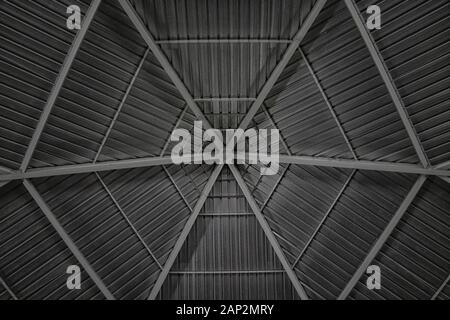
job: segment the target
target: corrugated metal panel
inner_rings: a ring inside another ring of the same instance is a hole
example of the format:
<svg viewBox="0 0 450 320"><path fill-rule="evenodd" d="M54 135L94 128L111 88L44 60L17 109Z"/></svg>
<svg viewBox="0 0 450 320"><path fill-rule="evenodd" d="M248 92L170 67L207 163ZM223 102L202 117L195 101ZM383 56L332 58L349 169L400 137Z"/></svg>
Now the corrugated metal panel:
<svg viewBox="0 0 450 320"><path fill-rule="evenodd" d="M78 262L52 227L44 215L40 210L21 184L11 183L2 189L2 196L0 200L0 270L5 281L19 299L103 299L102 295L84 271L82 273L82 290L68 290L66 286L67 275L66 270L69 265L77 265Z"/></svg>
<svg viewBox="0 0 450 320"><path fill-rule="evenodd" d="M162 287L161 298L181 299L292 299L297 297L290 282L288 282L281 265L278 259L254 215L251 211L243 194L228 168L224 168L213 188L196 222L178 256L173 266L168 280ZM249 272L244 276L243 272ZM261 271L272 271L266 273Z"/></svg>
<svg viewBox="0 0 450 320"><path fill-rule="evenodd" d="M0 8L0 115L0 164L15 169L19 167L51 88L70 45L75 33L69 32L65 28L67 1L60 3L39 0L34 2L0 1ZM63 11L56 8L63 7Z"/></svg>
<svg viewBox="0 0 450 320"><path fill-rule="evenodd" d="M100 183L94 174L59 177L36 181L36 187L58 220L111 292L117 298L143 298L153 283L155 274L158 270L157 264L149 255L142 244L132 230Z"/></svg>
<svg viewBox="0 0 450 320"><path fill-rule="evenodd" d="M120 159L153 155L158 155L168 136L167 127L172 127L181 111L182 101L170 80L153 56L149 55L141 70L138 70L139 61L143 58L146 46L124 12L116 2L103 2L82 45L46 126L37 148L32 166L37 166L41 163L56 165L91 162L95 158L104 137L134 75L138 71L138 77L105 145L104 152L100 160ZM65 10L65 6L60 4L59 10ZM65 25L60 24L60 28L65 30Z"/></svg>
<svg viewBox="0 0 450 320"><path fill-rule="evenodd" d="M303 49L312 66L354 149L358 158L366 160L377 160L411 162L418 163L417 157L385 86L363 41L343 1L330 1L305 39Z"/></svg>
<svg viewBox="0 0 450 320"><path fill-rule="evenodd" d="M375 172L357 172L323 225L309 248L305 253L296 268L297 273L302 280L314 289L318 294L312 298L335 299L343 289L399 206L408 192L413 183L412 176L393 175Z"/></svg>
<svg viewBox="0 0 450 320"><path fill-rule="evenodd" d="M450 55L450 32L448 27L450 23L448 13L450 9L449 1L421 1L384 1L379 4L382 11L383 27L372 32L376 42L397 86L418 133L419 137L430 160L434 165L450 160L450 109L449 105L450 95L450 70L448 66ZM369 4L377 4L369 1L360 1L359 5L362 9Z"/></svg>
<svg viewBox="0 0 450 320"><path fill-rule="evenodd" d="M202 39L291 39L311 9L313 1L305 1L301 2L289 0L277 1L197 1L193 2L183 1L147 1L135 0L135 6L157 40ZM194 97L255 97L286 49L287 44L279 43L270 43L259 44L255 43L213 44L172 44L162 44L162 48Z"/></svg>
<svg viewBox="0 0 450 320"><path fill-rule="evenodd" d="M134 0L135 7L157 40L185 38L196 39L205 39L218 37L225 38L241 38L245 39L258 38L291 39L299 28L312 7L314 1L310 0L303 1L289 0L253 0L247 1L225 0L202 0L196 1L180 0Z"/></svg>
<svg viewBox="0 0 450 320"><path fill-rule="evenodd" d="M450 273L450 190L446 183L437 178L428 180L398 225L396 229L373 262L381 268L382 278L382 290L367 290L365 284L367 278L363 276L353 292L352 298L367 299L430 299L438 289Z"/></svg>
<svg viewBox="0 0 450 320"><path fill-rule="evenodd" d="M4 288L0 283L0 301L10 300L14 300L13 299L6 289L7 288Z"/></svg>
<svg viewBox="0 0 450 320"><path fill-rule="evenodd" d="M286 274L281 273L266 275L256 274L244 275L240 274L212 275L180 274L170 274L163 286L160 299L168 300L172 299L181 300L185 299L200 300L287 300L298 299L290 281Z"/></svg>

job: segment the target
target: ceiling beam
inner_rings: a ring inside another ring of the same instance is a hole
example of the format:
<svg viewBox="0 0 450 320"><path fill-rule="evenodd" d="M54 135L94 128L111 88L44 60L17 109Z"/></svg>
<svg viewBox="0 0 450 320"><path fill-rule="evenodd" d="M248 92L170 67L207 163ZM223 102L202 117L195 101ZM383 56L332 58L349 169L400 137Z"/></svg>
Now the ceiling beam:
<svg viewBox="0 0 450 320"><path fill-rule="evenodd" d="M156 40L155 43L159 45L182 44L263 44L267 43L272 44L287 44L293 41L290 39L268 39L270 38L262 39L255 38L249 39L244 39L234 38L226 39L217 38L213 39L174 39Z"/></svg>
<svg viewBox="0 0 450 320"><path fill-rule="evenodd" d="M8 293L13 299L14 300L19 300L18 298L12 290L8 285L3 279L4 278L0 277L0 285L4 287Z"/></svg>
<svg viewBox="0 0 450 320"><path fill-rule="evenodd" d="M243 129L247 128L261 106L265 100L281 74L291 59L300 44L315 21L326 2L326 0L317 0L303 23L285 52L283 56L269 77L259 93L255 101L238 127Z"/></svg>
<svg viewBox="0 0 450 320"><path fill-rule="evenodd" d="M350 12L355 23L366 45L385 84L402 122L423 167L429 167L429 161L412 122L399 92L397 88L386 64L372 36L366 26L363 18L361 15L358 7L354 0L345 0L345 3Z"/></svg>
<svg viewBox="0 0 450 320"><path fill-rule="evenodd" d="M65 175L88 173L116 170L138 168L173 164L171 156L155 157L147 157L135 159L121 160L115 160L95 163L67 165L61 166L38 168L29 169L26 172L14 171L10 173L0 174L0 183L9 181ZM328 167L352 169L413 174L431 176L450 177L450 170L436 168L424 168L419 165L403 163L399 163L345 159L341 159L320 157L280 155L279 158L280 163L310 166ZM190 160L192 156L185 156Z"/></svg>
<svg viewBox="0 0 450 320"><path fill-rule="evenodd" d="M0 181L5 181L26 179L66 175L88 173L105 171L138 168L174 164L170 156L163 157L151 157L123 160L117 160L95 163L79 164L39 168L30 169L25 172L20 172L18 171L7 174L0 175Z"/></svg>
<svg viewBox="0 0 450 320"><path fill-rule="evenodd" d="M448 177L450 176L450 170L437 169L433 168L423 168L422 166L413 164L372 161L345 159L328 158L322 157L298 156L294 156L280 155L279 158L280 163L288 163L300 165L328 167L341 168L376 171L403 173L407 174L430 175Z"/></svg>
<svg viewBox="0 0 450 320"><path fill-rule="evenodd" d="M94 270L91 266L87 260L61 225L44 200L38 192L32 183L28 180L24 180L23 184L29 193L61 238L72 253L97 286L104 295L108 300L114 300L114 297Z"/></svg>
<svg viewBox="0 0 450 320"><path fill-rule="evenodd" d="M145 24L128 0L118 0L120 4L150 49L175 86L178 90L183 98L199 120L203 121L205 127L208 122L201 110L197 105L183 82L155 40L153 36L147 28Z"/></svg>
<svg viewBox="0 0 450 320"><path fill-rule="evenodd" d="M431 298L431 300L435 300L443 290L447 284L450 280L450 274L444 281L438 289L433 295Z"/></svg>
<svg viewBox="0 0 450 320"><path fill-rule="evenodd" d="M345 141L350 152L355 160L359 159L358 158L348 138L346 133L337 116L332 105L321 84L312 66L303 51L299 46L298 49L307 68L322 96L341 134Z"/></svg>
<svg viewBox="0 0 450 320"><path fill-rule="evenodd" d="M233 165L229 165L230 170L235 178L252 210L265 234L273 249L276 254L299 296L303 300L307 300L308 297L296 274L292 269L288 261L285 256L281 247L256 202L237 168Z"/></svg>
<svg viewBox="0 0 450 320"><path fill-rule="evenodd" d="M162 271L162 267L158 260L149 247L138 231L130 220L127 215L124 211L121 206L116 199L109 188L103 180L98 173L95 173L96 176L103 188L106 192L120 213L139 240L146 250L152 259Z"/></svg>
<svg viewBox="0 0 450 320"><path fill-rule="evenodd" d="M415 198L426 180L426 176L420 176L415 183L392 218L379 237L369 252L364 260L354 274L344 289L339 296L337 300L345 300L358 282L367 269L379 252L386 241L400 221Z"/></svg>
<svg viewBox="0 0 450 320"><path fill-rule="evenodd" d="M153 287L148 299L153 301L157 296L180 251L202 208L208 196L220 173L222 171L223 165L217 165L212 173L203 189L199 198L181 233L176 242L168 258L167 259L163 269L160 273L158 278Z"/></svg>
<svg viewBox="0 0 450 320"><path fill-rule="evenodd" d="M93 161L93 163L96 163L108 139L117 120L127 99L142 68L144 63L148 56L150 50L147 48L141 59L139 64L135 71L133 76L120 103L106 132L99 148Z"/></svg>
<svg viewBox="0 0 450 320"><path fill-rule="evenodd" d="M317 226L315 230L311 236L310 237L292 266L292 268L295 268L296 266L300 261L302 257L307 250L314 239L318 233L328 217L333 210L343 194L350 183L353 177L357 170L353 170L345 182L329 208Z"/></svg>
<svg viewBox="0 0 450 320"><path fill-rule="evenodd" d="M74 60L83 41L93 19L102 0L93 0L88 10L82 23L81 29L77 33L63 63L57 78L52 88L39 120L27 149L20 167L20 171L26 171L39 141L48 119L57 99Z"/></svg>

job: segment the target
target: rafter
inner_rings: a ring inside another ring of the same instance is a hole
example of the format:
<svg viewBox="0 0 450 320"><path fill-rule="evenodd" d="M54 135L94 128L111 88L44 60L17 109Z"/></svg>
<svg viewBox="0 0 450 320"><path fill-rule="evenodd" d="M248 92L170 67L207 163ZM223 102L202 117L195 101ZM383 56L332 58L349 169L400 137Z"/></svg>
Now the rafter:
<svg viewBox="0 0 450 320"><path fill-rule="evenodd" d="M450 274L444 281L438 289L433 295L431 298L431 300L435 300L443 290L448 283L449 283L450 279Z"/></svg>
<svg viewBox="0 0 450 320"><path fill-rule="evenodd" d="M239 128L246 129L265 100L281 74L289 62L298 47L315 21L326 2L326 0L317 0L303 23L285 52L283 56L269 77L259 93L256 100L252 105L247 114L239 125Z"/></svg>
<svg viewBox="0 0 450 320"><path fill-rule="evenodd" d="M149 296L149 300L154 300L157 296L168 274L171 269L174 262L196 220L209 194L221 171L222 171L223 165L217 165L212 173L203 189L201 194L194 208L192 213L188 219L169 256L167 259L163 269L160 274Z"/></svg>
<svg viewBox="0 0 450 320"><path fill-rule="evenodd" d="M29 193L61 238L72 253L97 286L104 295L108 300L114 300L114 297L98 275L94 270L87 260L73 241L58 221L53 213L39 193L31 182L27 180L23 180L23 184Z"/></svg>
<svg viewBox="0 0 450 320"><path fill-rule="evenodd" d="M322 96L341 134L344 139L349 150L355 160L359 159L358 158L348 138L346 133L337 116L332 105L327 96L315 72L306 56L303 51L299 46L298 49L307 68Z"/></svg>
<svg viewBox="0 0 450 320"><path fill-rule="evenodd" d="M276 44L287 44L293 41L290 39L270 39L268 38L264 39L260 39L256 38L250 39L235 38L225 39L218 38L212 39L174 39L158 40L154 42L159 45L166 44L164 45L177 44L263 44L267 43Z"/></svg>
<svg viewBox="0 0 450 320"><path fill-rule="evenodd" d="M120 4L140 34L143 39L149 47L153 54L174 84L183 98L200 121L203 121L205 126L208 122L201 110L197 105L183 82L167 58L142 20L128 0L118 0Z"/></svg>
<svg viewBox="0 0 450 320"><path fill-rule="evenodd" d="M0 285L4 287L8 293L13 299L14 300L19 300L15 293L12 290L8 285L3 279L0 275Z"/></svg>
<svg viewBox="0 0 450 320"><path fill-rule="evenodd" d="M409 116L403 101L386 64L372 36L367 28L366 28L364 20L360 13L359 9L354 0L345 0L345 3L350 12L353 19L363 39L382 78L400 117L401 120L407 132L413 146L418 156L423 167L429 167L429 161L412 122Z"/></svg>
<svg viewBox="0 0 450 320"><path fill-rule="evenodd" d="M415 183L392 218L379 237L369 252L364 260L354 274L344 289L341 293L338 298L339 300L343 300L347 298L350 293L361 277L363 273L365 273L368 267L379 252L386 241L400 221L413 201L423 185L426 180L426 176L420 176Z"/></svg>
<svg viewBox="0 0 450 320"><path fill-rule="evenodd" d="M343 194L346 189L353 178L355 173L356 173L356 170L353 170L343 185L338 194L335 198L333 202L321 220L303 248L301 252L293 264L292 268L294 269L301 259L304 254L308 249L310 245L322 227L329 215L333 210Z"/></svg>
<svg viewBox="0 0 450 320"><path fill-rule="evenodd" d="M255 200L251 194L246 184L237 168L233 165L229 165L230 170L235 178L252 210L272 247L294 287L299 296L303 300L307 300L308 297L296 274L295 274L290 265L284 254L282 249L277 240L270 227L257 204Z"/></svg>
<svg viewBox="0 0 450 320"><path fill-rule="evenodd" d="M84 39L87 32L101 2L101 0L93 0L82 23L81 29L77 33L67 54L57 78L52 88L49 96L45 105L38 123L36 127L20 167L21 171L26 171L39 141L48 119L57 99L74 60Z"/></svg>
<svg viewBox="0 0 450 320"><path fill-rule="evenodd" d="M97 162L108 139L117 120L127 99L142 68L144 63L146 60L151 49L147 48L139 63L131 80L121 101L116 111L106 132L99 148L94 159L93 163Z"/></svg>
<svg viewBox="0 0 450 320"><path fill-rule="evenodd" d="M174 164L170 156L166 156L158 157L147 157L135 159L121 160L115 160L95 163L67 165L51 167L37 168L30 169L25 172L15 171L10 173L0 174L0 183L15 180L47 177L97 172L126 169L138 168ZM438 176L442 178L450 177L450 170L446 169L432 168L424 168L419 165L404 163L343 159L320 157L279 155L279 163L310 166L329 167L364 170L410 174L416 174L430 176ZM190 160L191 156L185 154L186 159Z"/></svg>
<svg viewBox="0 0 450 320"><path fill-rule="evenodd" d="M178 193L181 197L192 214L193 210L190 205L187 199L184 195L179 187L168 170L165 166L162 166L163 169L173 185L176 189Z"/></svg>
<svg viewBox="0 0 450 320"><path fill-rule="evenodd" d="M208 129L212 127L206 117L196 103L188 90L164 54L143 22L128 0L118 0L121 5L138 31L174 84L196 117L203 122L204 127ZM288 47L282 59L277 65L261 91L247 114L244 118L239 127L244 129L248 126L278 78L288 63L290 59L317 17L319 13L325 4L327 0L318 0L295 36L292 43ZM150 295L149 299L154 299L157 295L175 259L196 219L199 212L203 204L201 201L205 196L203 191L202 194L196 205L168 259ZM217 165L213 173L205 188L214 184L219 174L224 165ZM211 178L216 174L214 179Z"/></svg>
<svg viewBox="0 0 450 320"><path fill-rule="evenodd" d="M377 171L403 173L409 174L430 175L441 176L446 177L450 176L450 170L446 170L430 168L423 168L422 166L413 164L372 161L359 160L341 159L320 157L300 156L294 156L280 155L279 157L280 163L288 163L300 165L305 165L329 167Z"/></svg>
<svg viewBox="0 0 450 320"><path fill-rule="evenodd" d="M162 266L161 265L156 257L150 249L147 244L133 224L130 220L127 215L124 211L121 206L116 199L109 188L97 172L95 174L97 178L108 195L120 213L139 240L149 254L150 256L161 270L162 270Z"/></svg>

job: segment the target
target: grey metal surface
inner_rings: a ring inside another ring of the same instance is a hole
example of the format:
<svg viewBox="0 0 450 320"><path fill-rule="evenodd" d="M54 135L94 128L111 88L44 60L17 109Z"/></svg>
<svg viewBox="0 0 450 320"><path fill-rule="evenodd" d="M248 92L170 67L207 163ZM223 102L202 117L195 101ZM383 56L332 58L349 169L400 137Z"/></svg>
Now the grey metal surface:
<svg viewBox="0 0 450 320"><path fill-rule="evenodd" d="M344 292L347 299L450 299L449 201L450 121L448 0L376 1L382 10L382 29L368 32L351 17L365 16L370 0L347 1L353 11L349 11L344 1L276 0L254 1L225 0L163 1L101 1L75 57L72 44L83 38L65 27L67 1L30 1L4 0L0 2L0 280L0 299L105 299L95 282L82 269L83 287L79 290L67 290L65 269L82 255L115 299L171 299L300 299L294 284L296 277L310 299L337 299ZM229 169L204 165L172 165L170 136L175 127L190 130L198 117L218 129L243 127L280 129L281 143L280 171L275 176L260 176L260 165L237 165L238 180L247 192L243 193ZM72 253L21 184L22 179L30 179L42 200L79 251ZM367 290L363 272L368 258L382 269L382 290ZM428 178L414 199L406 196L420 174ZM412 202L393 229L390 221L404 201ZM98 1L78 0L83 16ZM267 224L261 228L247 200L256 208ZM279 257L283 255L295 274L286 274ZM297 51L296 33L301 35L301 53ZM280 245L274 250L266 234ZM222 170L213 183L214 170ZM425 157L431 165L424 169Z"/></svg>

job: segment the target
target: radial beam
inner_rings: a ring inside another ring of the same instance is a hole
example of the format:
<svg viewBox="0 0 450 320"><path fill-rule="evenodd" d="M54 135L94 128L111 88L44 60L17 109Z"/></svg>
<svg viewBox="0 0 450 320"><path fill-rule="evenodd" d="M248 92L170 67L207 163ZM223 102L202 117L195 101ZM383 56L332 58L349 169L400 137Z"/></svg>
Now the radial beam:
<svg viewBox="0 0 450 320"><path fill-rule="evenodd" d="M322 96L341 134L345 141L350 152L355 160L359 159L358 158L347 136L347 135L338 118L331 103L328 98L318 78L309 61L303 51L299 46L298 49L307 68Z"/></svg>
<svg viewBox="0 0 450 320"><path fill-rule="evenodd" d="M12 290L2 278L1 276L0 279L0 285L4 287L9 294L13 299L14 300L19 300L18 298Z"/></svg>
<svg viewBox="0 0 450 320"><path fill-rule="evenodd" d="M29 169L25 172L15 171L10 173L0 174L0 183L6 181L55 176L96 172L156 166L173 164L171 156L164 156L162 157L147 157L135 159L123 160L116 160L94 163L69 165ZM279 155L279 159L280 163L293 164L309 166L329 167L353 169L388 172L392 172L408 174L414 174L430 176L450 177L450 170L435 168L424 168L418 165L410 164L360 160L342 159L319 157ZM186 156L189 161L192 157Z"/></svg>
<svg viewBox="0 0 450 320"><path fill-rule="evenodd" d="M140 34L143 39L147 44L152 52L176 87L197 118L203 121L205 126L208 122L200 109L195 102L190 93L167 58L142 20L131 4L128 0L118 0L124 10Z"/></svg>
<svg viewBox="0 0 450 320"><path fill-rule="evenodd" d="M308 297L305 291L298 278L292 269L283 252L281 247L278 242L269 225L264 217L251 193L237 168L233 165L228 165L235 178L258 221L271 245L273 249L280 261L283 267L291 281L296 291L302 300L307 300Z"/></svg>
<svg viewBox="0 0 450 320"><path fill-rule="evenodd" d="M163 167L163 169L173 185L176 189L178 193L181 197L192 214L193 210L190 205L187 199L184 195L176 182L168 170L165 166L161 166Z"/></svg>
<svg viewBox="0 0 450 320"><path fill-rule="evenodd" d="M87 260L61 225L48 206L31 182L27 180L24 180L23 183L28 192L45 215L53 227L59 235L69 249L100 290L108 300L114 300L114 297L94 270L91 266Z"/></svg>
<svg viewBox="0 0 450 320"><path fill-rule="evenodd" d="M377 46L369 31L366 27L365 22L354 0L345 0L345 3L348 8L357 27L367 47L384 82L405 128L422 165L425 167L429 167L429 161L420 141L420 140L408 114L399 92L393 80Z"/></svg>
<svg viewBox="0 0 450 320"><path fill-rule="evenodd" d="M57 99L74 60L85 37L85 36L101 2L101 0L93 0L82 23L81 29L77 33L63 63L57 78L52 88L36 128L34 132L30 143L27 149L23 160L20 167L21 171L26 171L36 148L40 138L48 119Z"/></svg>
<svg viewBox="0 0 450 320"><path fill-rule="evenodd" d="M303 248L301 252L295 261L292 267L293 268L297 267L296 266L299 262L304 254L308 249L310 245L318 233L325 222L329 215L333 210L343 194L353 177L357 170L353 170L343 185L338 194L335 198L333 202L317 226L315 230Z"/></svg>
<svg viewBox="0 0 450 320"><path fill-rule="evenodd" d="M290 43L293 41L289 39L268 39L270 38L262 39L255 38L249 39L244 39L234 38L226 39L217 38L213 39L172 39L158 40L154 42L159 45L164 44L222 44L263 44L267 43L278 44L283 44Z"/></svg>
<svg viewBox="0 0 450 320"><path fill-rule="evenodd" d="M444 281L438 289L431 298L431 300L435 300L443 290L447 284L450 280L450 274Z"/></svg>
<svg viewBox="0 0 450 320"><path fill-rule="evenodd" d="M246 116L242 121L239 127L243 129L247 128L271 90L294 54L296 50L315 21L326 2L326 0L317 0L314 5L314 6L303 23L285 52L282 58L269 77L259 93L256 100L252 105Z"/></svg>
<svg viewBox="0 0 450 320"><path fill-rule="evenodd" d="M108 195L127 223L139 240L146 250L150 256L161 270L162 270L162 266L161 265L156 257L150 249L147 244L133 224L130 220L127 215L124 211L121 206L116 199L109 188L103 180L98 173L95 173L97 178Z"/></svg>
<svg viewBox="0 0 450 320"><path fill-rule="evenodd" d="M108 139L117 120L127 99L142 68L144 63L146 60L150 50L151 49L147 48L139 63L138 67L136 69L134 74L118 107L116 111L104 137L98 150L93 162L96 163Z"/></svg>
<svg viewBox="0 0 450 320"><path fill-rule="evenodd" d="M429 175L448 177L450 176L450 170L437 169L433 168L423 168L422 166L411 164L386 162L342 159L318 157L302 156L294 156L280 155L279 158L280 163L288 163L300 165L330 167L341 168L376 171L404 173L408 174Z"/></svg>
<svg viewBox="0 0 450 320"><path fill-rule="evenodd" d="M354 274L340 295L339 294L338 300L342 300L346 299L365 271L366 272L367 268L379 252L386 241L400 221L413 201L423 185L426 180L426 176L420 176L415 183L390 221L377 240L364 260Z"/></svg>
<svg viewBox="0 0 450 320"><path fill-rule="evenodd" d="M173 164L173 162L170 156L164 157L151 157L134 159L124 160L116 160L97 163L79 164L40 168L30 169L25 172L16 172L0 175L0 181L19 180L23 179L47 177L55 176L97 172L115 170L137 168Z"/></svg>
<svg viewBox="0 0 450 320"><path fill-rule="evenodd" d="M157 296L167 276L170 271L175 260L196 220L209 194L221 171L222 171L223 165L218 165L212 173L203 189L201 194L194 208L192 213L188 219L169 256L149 296L149 300L154 300Z"/></svg>

